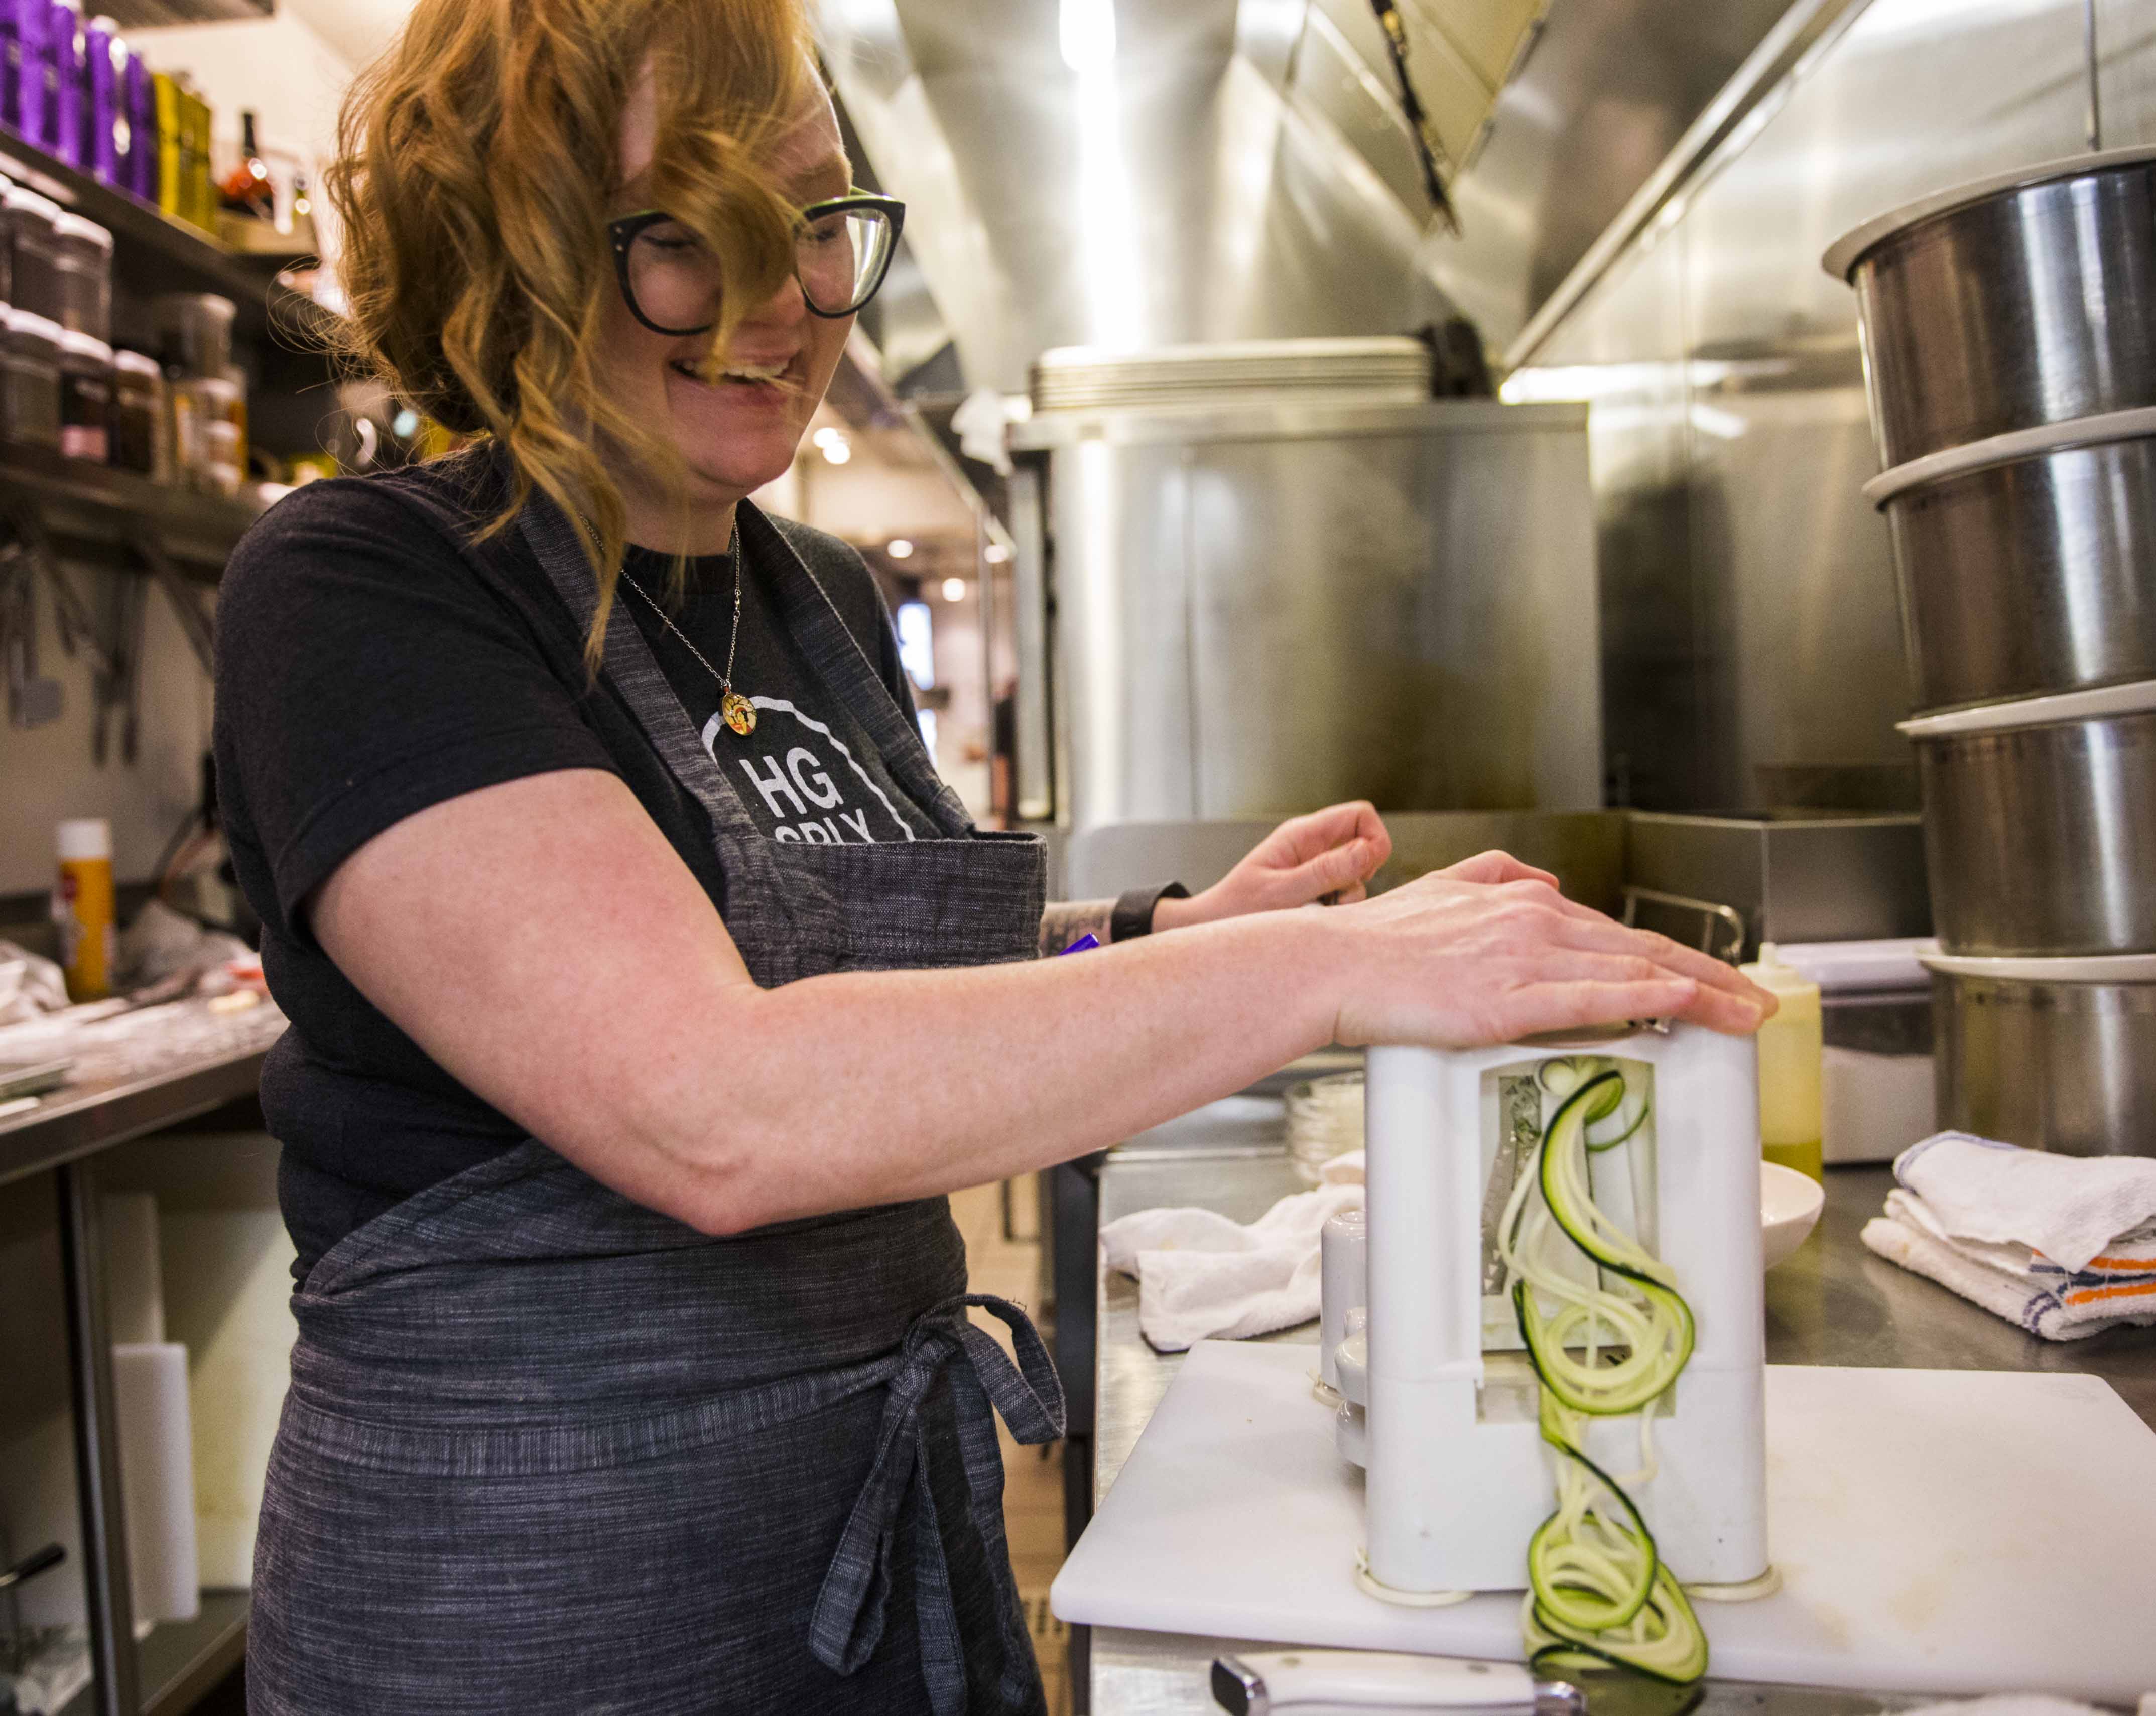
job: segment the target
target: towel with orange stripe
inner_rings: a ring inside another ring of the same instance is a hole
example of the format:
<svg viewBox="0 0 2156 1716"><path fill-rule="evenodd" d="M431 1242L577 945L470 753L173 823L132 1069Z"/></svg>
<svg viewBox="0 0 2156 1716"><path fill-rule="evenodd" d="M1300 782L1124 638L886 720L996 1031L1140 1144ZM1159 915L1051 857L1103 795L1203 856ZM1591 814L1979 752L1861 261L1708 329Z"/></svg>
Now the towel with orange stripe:
<svg viewBox="0 0 2156 1716"><path fill-rule="evenodd" d="M2072 1158L2051 1155L1958 1132L1943 1132L1912 1145L1893 1164L1897 1186L1887 1197L1884 1214L1866 1223L1861 1237L1872 1252L1946 1287L2031 1333L2059 1341L2082 1338L2118 1324L2156 1324L2156 1160L2135 1157Z"/></svg>

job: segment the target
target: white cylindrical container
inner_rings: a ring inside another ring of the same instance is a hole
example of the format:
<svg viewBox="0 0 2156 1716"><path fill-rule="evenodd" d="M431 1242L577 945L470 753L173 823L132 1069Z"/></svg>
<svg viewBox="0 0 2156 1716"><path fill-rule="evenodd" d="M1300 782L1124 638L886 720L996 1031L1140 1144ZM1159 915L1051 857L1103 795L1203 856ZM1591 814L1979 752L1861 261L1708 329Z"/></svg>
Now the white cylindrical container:
<svg viewBox="0 0 2156 1716"><path fill-rule="evenodd" d="M1339 1381L1335 1360L1338 1345L1345 1335L1348 1312L1368 1305L1367 1227L1364 1211L1358 1208L1339 1211L1325 1221L1321 1235L1321 1377L1327 1386L1338 1390Z"/></svg>
<svg viewBox="0 0 2156 1716"><path fill-rule="evenodd" d="M199 1615L200 1588L187 1348L177 1343L117 1344L111 1349L115 1411L134 1610L137 1621L188 1621Z"/></svg>

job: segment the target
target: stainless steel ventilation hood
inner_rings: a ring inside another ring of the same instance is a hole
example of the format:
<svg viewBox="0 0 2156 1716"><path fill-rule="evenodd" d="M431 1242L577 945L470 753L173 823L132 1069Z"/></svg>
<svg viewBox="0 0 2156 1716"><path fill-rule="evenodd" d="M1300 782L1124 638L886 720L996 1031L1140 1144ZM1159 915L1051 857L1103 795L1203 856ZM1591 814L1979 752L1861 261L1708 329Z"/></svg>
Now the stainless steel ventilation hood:
<svg viewBox="0 0 2156 1716"><path fill-rule="evenodd" d="M1463 231L1455 238L1432 222L1381 33L1368 0L821 0L823 47L841 100L880 182L911 204L906 238L971 385L1019 392L1041 351L1075 344L1138 347L1224 340L1397 332L1464 312L1495 351L1511 341L1789 7L1787 0L1399 0L1417 87L1438 133Z"/></svg>

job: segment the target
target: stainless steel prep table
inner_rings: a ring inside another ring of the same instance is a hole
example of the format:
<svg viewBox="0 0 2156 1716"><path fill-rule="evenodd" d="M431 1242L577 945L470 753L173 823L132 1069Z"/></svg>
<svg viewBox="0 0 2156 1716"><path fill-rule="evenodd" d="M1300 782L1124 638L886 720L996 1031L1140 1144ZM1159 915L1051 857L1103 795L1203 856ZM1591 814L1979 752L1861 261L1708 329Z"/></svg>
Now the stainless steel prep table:
<svg viewBox="0 0 2156 1716"><path fill-rule="evenodd" d="M65 1058L77 1063L69 1079L33 1109L0 1119L0 1184L67 1165L109 1147L178 1123L255 1092L264 1058L286 1027L283 1014L271 1003L220 1015L206 999L187 999L111 1017L57 1045L0 1036L0 1061Z"/></svg>
<svg viewBox="0 0 2156 1716"><path fill-rule="evenodd" d="M1771 1363L1946 1369L2076 1370L2103 1376L2151 1427L2156 1427L2156 1329L2118 1329L2081 1342L2055 1344L2030 1335L1862 1249L1857 1236L1865 1221L1880 1210L1892 1180L1884 1166L1829 1169L1826 1206L1819 1228L1798 1254L1766 1277L1767 1354ZM1278 1104L1244 1098L1218 1104L1112 1152L1100 1175L1100 1217L1103 1223L1139 1209L1202 1204L1242 1222L1255 1219L1281 1196L1304 1189L1286 1157ZM1205 1682L1212 1657L1244 1642L1101 1627L1091 1638L1090 1679L1092 1716L1218 1716ZM1155 1353L1138 1332L1136 1282L1102 1269L1098 1284L1097 1410L1094 1499L1105 1495L1181 1364L1181 1355ZM1712 1683L1700 1708L1712 1716L1820 1716L1825 1712L1897 1710L1935 1701L1928 1697ZM1314 1343L1313 1323L1268 1339ZM1203 1141L1199 1149L1176 1149L1182 1140Z"/></svg>
<svg viewBox="0 0 2156 1716"><path fill-rule="evenodd" d="M82 1501L83 1569L96 1683L68 1706L106 1716L161 1716L189 1708L244 1658L249 1602L245 1592L208 1591L197 1621L162 1624L135 1640L121 1486L96 1159L105 1150L207 1113L256 1091L264 1060L286 1027L283 1014L270 1002L226 1014L198 997L111 1017L72 1032L63 1043L32 1031L0 1042L0 1055L23 1060L65 1057L76 1063L69 1081L32 1109L0 1120L0 1186L51 1171L58 1194L78 1477Z"/></svg>

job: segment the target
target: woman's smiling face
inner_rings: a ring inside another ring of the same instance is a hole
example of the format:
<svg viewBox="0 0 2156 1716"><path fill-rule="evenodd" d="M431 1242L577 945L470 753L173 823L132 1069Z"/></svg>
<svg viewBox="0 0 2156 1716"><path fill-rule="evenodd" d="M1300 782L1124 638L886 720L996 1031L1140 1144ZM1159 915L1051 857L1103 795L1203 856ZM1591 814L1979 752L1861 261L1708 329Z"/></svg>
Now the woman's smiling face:
<svg viewBox="0 0 2156 1716"><path fill-rule="evenodd" d="M839 361L854 318L826 318L809 312L797 279L792 279L738 325L721 373L713 363L709 335L663 335L639 323L619 290L606 295L593 366L602 386L618 407L646 430L672 443L686 471L691 514L712 520L738 499L786 473ZM851 176L831 102L817 80L800 111L771 151L768 163L780 190L798 206L845 195ZM656 99L649 75L634 93L624 119L621 151L624 188L617 213L640 209L636 191L654 154ZM656 498L633 472L616 471L634 517ZM726 544L699 541L680 545L691 552L719 551Z"/></svg>

